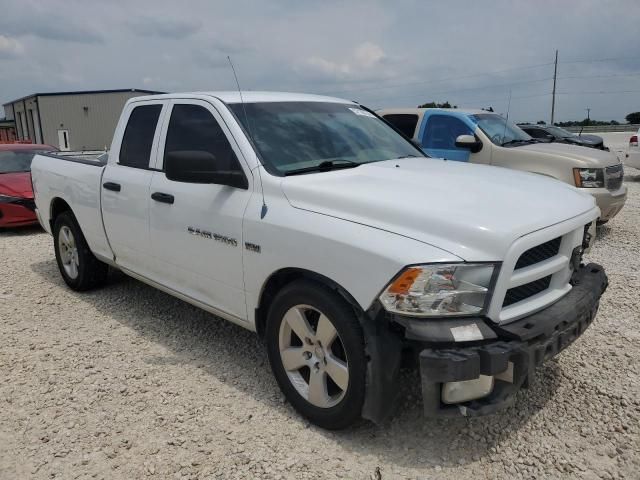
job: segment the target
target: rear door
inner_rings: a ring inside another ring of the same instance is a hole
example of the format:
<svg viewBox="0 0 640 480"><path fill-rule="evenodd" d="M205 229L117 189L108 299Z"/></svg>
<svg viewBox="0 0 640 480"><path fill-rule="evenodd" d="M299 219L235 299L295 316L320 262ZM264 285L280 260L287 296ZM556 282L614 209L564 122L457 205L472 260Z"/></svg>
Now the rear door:
<svg viewBox="0 0 640 480"><path fill-rule="evenodd" d="M205 100L172 100L159 147L158 171L154 173L149 194L150 206L151 251L154 258L156 281L235 319L246 320L247 316L244 289L242 258L243 253L242 224L244 213L252 192L251 175L238 146L215 106ZM241 171L248 180L249 188L244 189L210 183L182 182L168 179L164 170L164 160L170 152L205 152L211 155L212 163L208 170ZM219 103L218 108L226 108Z"/></svg>
<svg viewBox="0 0 640 480"><path fill-rule="evenodd" d="M129 104L123 114L127 119L125 125L119 125L114 138L121 138L120 145L114 145L101 182L101 198L103 219L108 239L119 266L144 276L148 276L150 272L149 231L149 191L158 144L159 134L159 121L162 117L162 111L168 101L143 101Z"/></svg>
<svg viewBox="0 0 640 480"><path fill-rule="evenodd" d="M418 138L424 151L429 155L433 157L466 162L469 161L470 155L469 149L457 147L455 144L456 138L460 135L474 135L472 128L461 119L455 116L436 112L434 113L427 111L424 115Z"/></svg>

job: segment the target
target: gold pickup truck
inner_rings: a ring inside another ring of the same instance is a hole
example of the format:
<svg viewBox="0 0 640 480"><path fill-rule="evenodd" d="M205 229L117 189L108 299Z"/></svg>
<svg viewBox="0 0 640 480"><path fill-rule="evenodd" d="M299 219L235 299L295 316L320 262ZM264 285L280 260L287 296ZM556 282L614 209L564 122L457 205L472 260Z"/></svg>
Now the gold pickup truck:
<svg viewBox="0 0 640 480"><path fill-rule="evenodd" d="M517 126L496 113L480 110L421 108L380 109L377 113L408 137L419 143L425 153L436 158L497 166L540 174L552 177L581 189L594 197L601 212L598 223L605 223L619 213L626 201L627 190L623 183L623 166L614 153L574 145L538 142Z"/></svg>

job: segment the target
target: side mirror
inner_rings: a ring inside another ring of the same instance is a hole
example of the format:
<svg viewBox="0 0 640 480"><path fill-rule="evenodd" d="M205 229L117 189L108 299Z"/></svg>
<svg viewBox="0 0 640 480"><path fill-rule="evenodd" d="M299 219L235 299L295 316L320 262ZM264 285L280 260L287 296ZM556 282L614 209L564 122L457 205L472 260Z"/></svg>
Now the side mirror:
<svg viewBox="0 0 640 480"><path fill-rule="evenodd" d="M215 156L209 152L203 151L174 151L166 154L164 160L164 168L167 179L179 182L205 184L219 184L241 189L248 189L248 182L246 177L241 170L219 170L215 169L217 161Z"/></svg>
<svg viewBox="0 0 640 480"><path fill-rule="evenodd" d="M456 139L455 146L459 148L464 148L469 150L473 153L477 153L481 150L483 145L481 141L478 140L475 136L471 135L459 135Z"/></svg>

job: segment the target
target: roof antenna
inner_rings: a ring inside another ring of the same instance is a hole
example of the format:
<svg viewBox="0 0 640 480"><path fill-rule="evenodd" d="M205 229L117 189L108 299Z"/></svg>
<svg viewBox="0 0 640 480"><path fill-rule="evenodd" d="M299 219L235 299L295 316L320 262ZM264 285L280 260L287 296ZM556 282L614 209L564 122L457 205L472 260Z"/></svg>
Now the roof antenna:
<svg viewBox="0 0 640 480"><path fill-rule="evenodd" d="M230 65L234 76L241 102L245 119L247 131L249 135L251 142L255 145L251 131L251 129L242 93L236 72L230 56L226 56ZM264 190L261 175L261 169L262 165L260 163L258 166L258 172L261 190L262 200L262 205L260 218L263 219L266 215L268 208L265 201Z"/></svg>
<svg viewBox="0 0 640 480"><path fill-rule="evenodd" d="M505 122L502 140L503 145L505 142L505 140L507 125L509 118L510 107L512 91L510 88L509 92L508 105L506 115L506 120Z"/></svg>

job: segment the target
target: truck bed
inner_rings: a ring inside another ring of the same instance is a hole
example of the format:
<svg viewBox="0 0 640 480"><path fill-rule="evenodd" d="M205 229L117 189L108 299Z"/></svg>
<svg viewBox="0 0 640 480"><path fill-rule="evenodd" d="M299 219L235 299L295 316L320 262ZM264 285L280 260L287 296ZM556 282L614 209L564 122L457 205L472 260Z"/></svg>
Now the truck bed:
<svg viewBox="0 0 640 480"><path fill-rule="evenodd" d="M73 152L46 152L40 153L40 155L63 160L97 166L105 166L109 155L103 151L75 151Z"/></svg>
<svg viewBox="0 0 640 480"><path fill-rule="evenodd" d="M37 214L42 227L51 234L53 226L50 221L52 210L66 203L71 209L81 227L88 244L94 254L106 260L114 258L104 230L101 212L101 182L107 158L105 152L58 152L38 154L33 158L31 170Z"/></svg>

